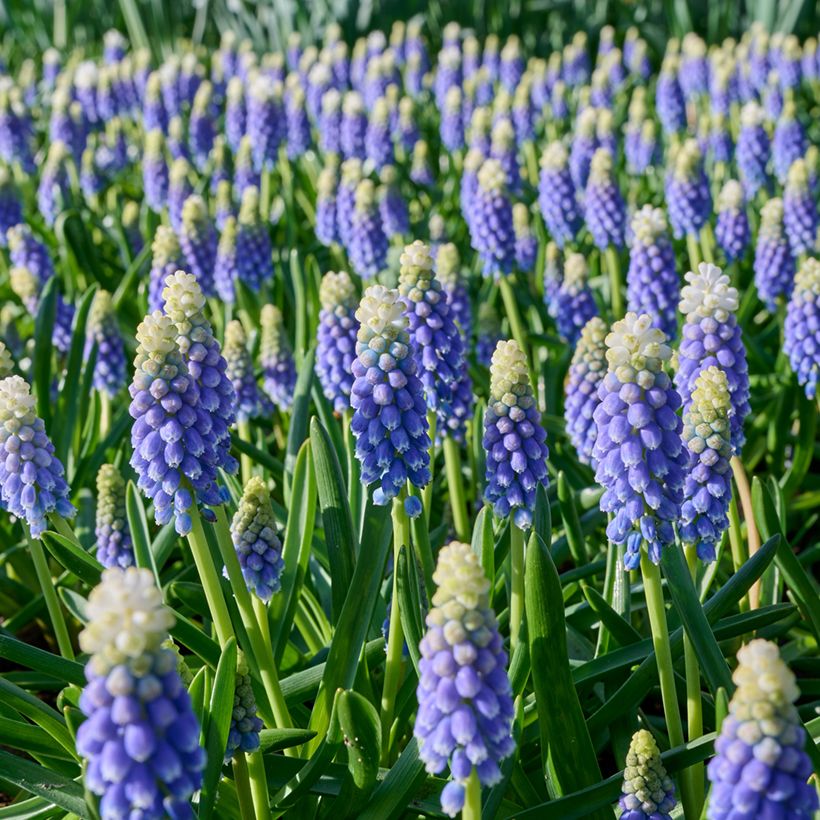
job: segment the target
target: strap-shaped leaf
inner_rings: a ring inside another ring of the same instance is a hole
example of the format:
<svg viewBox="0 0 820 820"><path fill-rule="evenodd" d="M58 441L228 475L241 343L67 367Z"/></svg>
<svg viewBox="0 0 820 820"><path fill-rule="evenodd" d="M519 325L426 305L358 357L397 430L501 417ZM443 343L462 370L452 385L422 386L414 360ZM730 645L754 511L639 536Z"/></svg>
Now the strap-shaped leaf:
<svg viewBox="0 0 820 820"><path fill-rule="evenodd" d="M86 820L90 820L91 816L85 801L83 788L78 782L54 771L0 749L0 783L5 782L45 799L66 811Z"/></svg>

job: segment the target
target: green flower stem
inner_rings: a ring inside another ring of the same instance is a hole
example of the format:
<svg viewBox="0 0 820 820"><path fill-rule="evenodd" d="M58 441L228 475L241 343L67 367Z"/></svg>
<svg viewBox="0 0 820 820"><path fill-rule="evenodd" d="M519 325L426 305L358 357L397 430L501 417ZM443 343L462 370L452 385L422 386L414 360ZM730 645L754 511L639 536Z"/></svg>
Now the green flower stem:
<svg viewBox="0 0 820 820"><path fill-rule="evenodd" d="M111 409L111 403L109 395L104 391L100 391L100 412L99 435L99 440L104 441L110 431Z"/></svg>
<svg viewBox="0 0 820 820"><path fill-rule="evenodd" d="M715 240L711 224L707 222L702 228L700 234L700 242L704 261L714 262L715 258Z"/></svg>
<svg viewBox="0 0 820 820"><path fill-rule="evenodd" d="M466 785L464 806L462 812L462 820L481 820L481 788L475 767L473 768Z"/></svg>
<svg viewBox="0 0 820 820"><path fill-rule="evenodd" d="M32 538L28 526L24 524L24 528L36 574L39 581L60 653L66 659L74 660L74 654L69 634L42 544L39 539Z"/></svg>
<svg viewBox="0 0 820 820"><path fill-rule="evenodd" d="M354 526L354 531L358 532L361 526L363 506L362 501L362 490L359 463L355 455L355 442L350 427L353 411L349 409L344 412L343 419L343 429L346 458L348 494L348 501Z"/></svg>
<svg viewBox="0 0 820 820"><path fill-rule="evenodd" d="M409 521L404 508L405 491L403 491L393 499L392 509L394 558L392 588L392 598L381 705L382 731L383 746L382 751L382 765L389 765L390 741L395 709L395 702L399 687L402 669L404 636L400 618L397 573L400 548L404 545L409 548L410 544L410 534Z"/></svg>
<svg viewBox="0 0 820 820"><path fill-rule="evenodd" d="M240 453L240 460L242 481L244 485L248 482L252 475L253 462L250 456L245 453ZM243 419L237 421L237 427L239 439L249 444L253 443L251 439L251 432L249 420Z"/></svg>
<svg viewBox="0 0 820 820"><path fill-rule="evenodd" d="M269 220L271 199L271 181L272 171L267 167L262 170L260 184L260 195L259 199L260 207L260 216L262 220L266 222Z"/></svg>
<svg viewBox="0 0 820 820"><path fill-rule="evenodd" d="M701 737L703 733L702 697L701 693L699 664L696 652L688 635L684 633L684 651L686 683L688 728L687 735L690 743ZM691 782L696 812L696 817L700 815L704 801L704 770L703 763L699 762L691 765L687 770L691 778ZM696 548L692 545L687 545L684 550L687 562L693 581L696 581L698 562Z"/></svg>
<svg viewBox="0 0 820 820"><path fill-rule="evenodd" d="M510 579L511 587L510 610L510 622L511 656L517 646L524 609L524 533L518 526L511 521L510 526Z"/></svg>
<svg viewBox="0 0 820 820"><path fill-rule="evenodd" d="M251 594L247 588L231 538L226 513L221 504L216 510L216 522L215 529L221 557L225 565L238 608L250 642L253 655L260 673L261 680L278 728L289 728L293 726L281 689L269 638L265 641L264 635L267 630L267 614L263 612L261 618L257 618L259 611L255 612ZM296 757L297 751L294 747L285 751ZM261 621L265 622L263 627Z"/></svg>
<svg viewBox="0 0 820 820"><path fill-rule="evenodd" d="M450 502L456 533L458 540L465 542L470 541L470 527L461 469L460 449L456 441L449 436L444 438L443 447L447 480L450 496Z"/></svg>
<svg viewBox="0 0 820 820"><path fill-rule="evenodd" d="M624 308L619 254L617 248L610 244L605 251L605 258L607 270L609 276L611 308L614 321L620 319L624 316Z"/></svg>
<svg viewBox="0 0 820 820"><path fill-rule="evenodd" d="M692 271L697 271L699 263L702 261L700 255L700 248L698 242L698 238L695 234L688 233L686 237L689 260L690 267Z"/></svg>
<svg viewBox="0 0 820 820"><path fill-rule="evenodd" d="M641 559L641 569L644 582L644 588L660 684L662 700L670 746L679 747L684 744L684 733L678 705L673 664L668 632L666 614L659 567L654 564L644 552ZM681 797L686 817L697 817L694 807L697 802L694 797L689 770L685 770L681 777Z"/></svg>
<svg viewBox="0 0 820 820"><path fill-rule="evenodd" d="M435 444L437 420L435 411L428 409L427 414L428 427L430 440L429 457L430 480L423 490L422 496L425 520L429 527L434 479L435 451Z"/></svg>
<svg viewBox="0 0 820 820"><path fill-rule="evenodd" d="M510 276L500 276L499 286L513 337L527 358L528 368L530 372L530 379L533 386L538 385L530 360L528 341L528 335L522 321L516 295L510 282Z"/></svg>
<svg viewBox="0 0 820 820"><path fill-rule="evenodd" d="M188 535L188 539L196 566L201 580L208 604L209 609L214 622L220 646L224 646L234 633L226 603L222 593L219 577L206 539L198 509L195 503L191 507L192 530Z"/></svg>
<svg viewBox="0 0 820 820"><path fill-rule="evenodd" d="M267 820L272 816L270 810L270 802L263 756L261 749L246 755L250 780L250 786L254 809L256 813L255 817L261 820Z"/></svg>
<svg viewBox="0 0 820 820"><path fill-rule="evenodd" d="M234 780L240 812L242 820L252 820L255 816L255 805L251 791L247 762L244 753L237 751L233 758L232 765L234 776Z"/></svg>
<svg viewBox="0 0 820 820"><path fill-rule="evenodd" d="M48 516L50 522L54 527L55 531L85 551L85 549L79 541L73 530L68 524L63 517L55 513L53 513Z"/></svg>
<svg viewBox="0 0 820 820"><path fill-rule="evenodd" d="M755 520L750 487L743 464L739 457L733 456L731 460L733 475L747 529L748 556L752 556L760 549L761 541ZM759 606L760 596L760 578L749 589L748 595L750 609L755 609Z"/></svg>

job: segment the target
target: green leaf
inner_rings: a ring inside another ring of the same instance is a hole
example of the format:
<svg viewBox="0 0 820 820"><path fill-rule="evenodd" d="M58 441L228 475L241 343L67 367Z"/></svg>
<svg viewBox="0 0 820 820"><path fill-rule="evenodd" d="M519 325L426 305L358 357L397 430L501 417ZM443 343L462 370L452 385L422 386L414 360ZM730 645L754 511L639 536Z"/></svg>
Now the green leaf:
<svg viewBox="0 0 820 820"><path fill-rule="evenodd" d="M10 662L32 670L39 671L59 679L67 684L72 683L83 687L86 682L82 664L59 656L6 635L0 633L0 657Z"/></svg>
<svg viewBox="0 0 820 820"><path fill-rule="evenodd" d="M58 285L56 277L52 276L43 288L35 321L35 338L37 342L34 348L33 365L33 382L37 397L37 414L43 421L47 431L51 431L51 370L53 326L55 322Z"/></svg>
<svg viewBox="0 0 820 820"><path fill-rule="evenodd" d="M419 751L416 739L412 738L405 747L395 764L390 769L384 779L373 793L371 798L359 815L359 820L393 820L405 814L408 802L417 794L425 779L425 768L419 757Z"/></svg>
<svg viewBox="0 0 820 820"><path fill-rule="evenodd" d="M329 434L315 416L311 421L310 430L311 452L314 460L317 490L327 551L331 581L332 609L333 623L337 622L351 582L356 553L358 548L341 468L336 451L333 449Z"/></svg>
<svg viewBox="0 0 820 820"><path fill-rule="evenodd" d="M472 548L480 560L485 574L493 585L495 581L494 550L494 540L492 516L492 507L486 503L479 512L474 525L472 539Z"/></svg>
<svg viewBox="0 0 820 820"><path fill-rule="evenodd" d="M84 625L88 623L87 608L87 599L68 587L59 587L57 591L60 598L66 608L78 621Z"/></svg>
<svg viewBox="0 0 820 820"><path fill-rule="evenodd" d="M563 471L558 473L557 492L561 514L566 533L566 537L572 559L577 567L583 566L587 563L586 544L575 504L574 495Z"/></svg>
<svg viewBox="0 0 820 820"><path fill-rule="evenodd" d="M79 817L90 820L91 816L85 801L83 787L77 782L63 775L0 749L0 781L10 784L49 801L55 805Z"/></svg>
<svg viewBox="0 0 820 820"><path fill-rule="evenodd" d="M227 744L233 707L237 664L237 650L235 638L231 637L222 649L222 653L214 679L208 713L205 748L207 757L199 806L199 817L206 819L212 816L217 790Z"/></svg>
<svg viewBox="0 0 820 820"><path fill-rule="evenodd" d="M147 517L141 496L133 482L129 480L126 487L126 513L134 549L135 562L138 567L150 570L154 576L157 586L161 588L161 584L159 574L151 547L151 540Z"/></svg>
<svg viewBox="0 0 820 820"><path fill-rule="evenodd" d="M277 729L264 729L260 731L260 748L262 752L269 752L271 753L302 745L311 740L316 734L308 729Z"/></svg>
<svg viewBox="0 0 820 820"><path fill-rule="evenodd" d="M217 643L204 633L187 618L175 611L175 623L170 632L172 637L181 644L193 652L210 667L216 668L220 657L220 649Z"/></svg>
<svg viewBox="0 0 820 820"><path fill-rule="evenodd" d="M97 560L72 541L62 535L52 531L47 531L42 534L43 543L54 558L58 563L92 588L99 583L102 568Z"/></svg>
<svg viewBox="0 0 820 820"><path fill-rule="evenodd" d="M555 797L566 794L601 781L601 773L570 672L563 602L558 574L546 545L534 529L528 545L525 574L525 605L533 684L540 732L542 760L545 776ZM588 816L611 819L611 813L600 812Z"/></svg>
<svg viewBox="0 0 820 820"><path fill-rule="evenodd" d="M291 505L292 493L299 491L296 480L297 457L308 434L309 411L311 387L314 377L315 342L302 362L294 392L286 450L284 481L284 495L286 507Z"/></svg>
<svg viewBox="0 0 820 820"><path fill-rule="evenodd" d="M419 645L424 633L423 622L424 614L422 610L420 591L420 580L417 570L415 557L409 552L406 545L402 545L399 550L397 572L397 586L399 611L406 644L411 659L417 673L420 659ZM395 613L395 608L390 611Z"/></svg>
<svg viewBox="0 0 820 820"><path fill-rule="evenodd" d="M67 729L64 717L58 712L39 699L4 677L0 677L0 702L13 709L22 716L26 717L41 727L58 743L75 758L76 754L74 741Z"/></svg>
<svg viewBox="0 0 820 820"><path fill-rule="evenodd" d="M820 591L817 584L806 572L786 540L782 525L769 490L761 483L758 477L754 477L752 483L752 498L754 514L762 536L767 539L779 533L779 541L774 560L787 585L794 596L799 607L814 634L816 639L820 641Z"/></svg>
<svg viewBox="0 0 820 820"><path fill-rule="evenodd" d="M35 755L54 756L69 760L69 756L59 747L45 730L38 726L31 723L11 719L0 716L0 736L3 740L3 745Z"/></svg>
<svg viewBox="0 0 820 820"><path fill-rule="evenodd" d="M586 585L583 589L583 593L592 610L597 614L604 626L620 646L627 646L641 640L641 636L629 622L613 609L598 591L593 587Z"/></svg>
<svg viewBox="0 0 820 820"><path fill-rule="evenodd" d="M684 557L683 550L676 547L663 550L662 567L673 602L696 653L700 668L713 694L721 687L731 694L734 690L731 674L705 615Z"/></svg>
<svg viewBox="0 0 820 820"><path fill-rule="evenodd" d="M358 811L366 804L370 795L376 786L381 748L381 729L379 715L374 706L365 698L354 691L347 690L339 693L336 703L336 713L346 746L349 776L345 781L338 799L331 805L331 812L334 816L338 813L343 817L357 816Z"/></svg>

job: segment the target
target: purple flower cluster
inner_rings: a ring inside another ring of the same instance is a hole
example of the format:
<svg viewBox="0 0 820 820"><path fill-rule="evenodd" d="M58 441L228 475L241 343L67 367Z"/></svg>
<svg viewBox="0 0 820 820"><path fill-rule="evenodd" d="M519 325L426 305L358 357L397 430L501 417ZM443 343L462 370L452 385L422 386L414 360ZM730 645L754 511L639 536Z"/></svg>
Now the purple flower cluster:
<svg viewBox="0 0 820 820"><path fill-rule="evenodd" d="M620 820L671 820L671 812L676 804L674 784L667 774L656 742L650 731L643 729L635 733L631 740L625 766L622 793L618 804L621 811Z"/></svg>
<svg viewBox="0 0 820 820"><path fill-rule="evenodd" d="M760 299L764 302L769 311L775 312L778 298L782 296L787 299L792 290L795 272L795 264L788 237L784 228L784 203L779 197L768 200L761 210L761 219L755 251L754 265L755 283Z"/></svg>
<svg viewBox="0 0 820 820"><path fill-rule="evenodd" d="M512 207L507 191L506 174L497 159L487 159L481 166L477 176L477 187L473 197L468 202L469 214L468 223L472 246L478 253L482 261L485 275L499 276L511 272L515 259L515 241L512 214Z"/></svg>
<svg viewBox="0 0 820 820"><path fill-rule="evenodd" d="M381 218L379 214L374 183L369 179L363 179L356 188L355 201L350 224L350 240L348 246L351 264L357 274L366 279L373 278L386 266L388 245L388 241L383 229Z"/></svg>
<svg viewBox="0 0 820 820"><path fill-rule="evenodd" d="M575 238L582 224L582 216L577 202L575 188L567 163L568 155L562 143L556 141L549 144L545 149L541 159L541 171L539 179L538 205L552 239L561 247Z"/></svg>
<svg viewBox="0 0 820 820"><path fill-rule="evenodd" d="M741 181L748 199L753 198L758 190L768 185L769 179L767 169L770 151L769 139L763 124L763 113L758 104L749 101L743 108L741 114L741 127L738 138L736 159Z"/></svg>
<svg viewBox="0 0 820 820"><path fill-rule="evenodd" d="M103 464L98 473L96 481L97 497L95 534L96 538L96 558L104 568L115 567L126 568L134 564L134 556L132 540L126 514L126 484L119 470L112 464Z"/></svg>
<svg viewBox="0 0 820 820"><path fill-rule="evenodd" d="M315 368L325 396L333 405L335 412L341 414L350 409L350 397L353 383L352 366L356 353L356 341L359 328L355 313L359 301L355 287L347 272L332 272L325 273L321 283L319 296L321 307L319 314L318 337Z"/></svg>
<svg viewBox="0 0 820 820"><path fill-rule="evenodd" d="M196 278L205 295L210 296L215 295L214 274L218 242L218 238L205 202L201 196L193 194L186 199L182 209L180 228L178 232L179 243L186 262L186 267Z"/></svg>
<svg viewBox="0 0 820 820"><path fill-rule="evenodd" d="M223 354L226 362L226 373L232 384L236 395L236 421L243 422L264 414L264 402L255 378L253 361L247 346L247 338L241 322L235 319L229 322L225 329Z"/></svg>
<svg viewBox="0 0 820 820"><path fill-rule="evenodd" d="M783 196L783 217L788 243L794 256L816 252L818 248L818 228L820 224L816 193L811 190L808 171L805 160L801 158L794 161L788 171Z"/></svg>
<svg viewBox="0 0 820 820"><path fill-rule="evenodd" d="M549 315L555 320L558 332L570 345L574 345L578 340L581 330L592 317L599 313L591 290L587 284L588 268L586 259L581 253L571 253L565 260L563 277L557 288L551 287L545 290L545 295L551 295L547 306Z"/></svg>
<svg viewBox="0 0 820 820"><path fill-rule="evenodd" d="M260 318L261 331L260 350L260 361L263 377L263 388L268 396L280 410L285 411L292 405L297 376L294 359L286 333L283 316L279 308L271 304L267 304L262 307Z"/></svg>
<svg viewBox="0 0 820 820"><path fill-rule="evenodd" d="M234 699L225 758L225 762L231 760L236 752L249 753L258 750L260 746L260 732L263 727L263 722L256 714L256 699L252 688L251 679L245 658L241 655L238 661L234 692Z"/></svg>
<svg viewBox="0 0 820 820"><path fill-rule="evenodd" d="M812 399L816 395L818 379L820 379L820 262L810 257L803 264L797 274L793 292L788 304L785 322L785 334L784 351L789 358L791 367L808 398Z"/></svg>
<svg viewBox="0 0 820 820"><path fill-rule="evenodd" d="M701 151L695 139L688 139L678 149L666 177L665 188L669 217L676 239L688 234L697 235L710 216L712 209L712 201L707 177L704 170Z"/></svg>
<svg viewBox="0 0 820 820"><path fill-rule="evenodd" d="M148 307L150 313L163 308L163 298L162 293L167 278L179 270L184 270L186 266L176 234L170 227L163 225L158 225L152 244L152 266L149 274L148 293Z"/></svg>
<svg viewBox="0 0 820 820"><path fill-rule="evenodd" d="M750 228L742 185L738 181L729 179L724 185L718 198L718 212L715 233L716 241L730 263L743 257L750 240Z"/></svg>
<svg viewBox="0 0 820 820"><path fill-rule="evenodd" d="M584 198L585 220L595 244L601 251L609 247L621 248L624 243L626 212L625 204L613 172L613 161L611 153L605 148L598 148L593 156Z"/></svg>
<svg viewBox="0 0 820 820"><path fill-rule="evenodd" d="M86 354L95 342L97 346L97 350L93 376L93 384L95 388L113 398L126 383L125 371L126 367L124 344L121 336L111 295L102 289L95 294L86 329Z"/></svg>

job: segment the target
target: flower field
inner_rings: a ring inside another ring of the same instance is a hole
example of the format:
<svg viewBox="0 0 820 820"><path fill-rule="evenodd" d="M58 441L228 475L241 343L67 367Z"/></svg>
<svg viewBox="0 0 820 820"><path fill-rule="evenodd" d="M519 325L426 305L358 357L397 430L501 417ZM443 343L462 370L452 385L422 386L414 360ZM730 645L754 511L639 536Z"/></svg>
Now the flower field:
<svg viewBox="0 0 820 820"><path fill-rule="evenodd" d="M700 22L680 0L664 24L651 3L629 27L607 2L584 23L578 2L557 27L558 9L474 3L477 28L439 2L396 18L383 3L317 7L296 32L282 26L287 4L202 2L189 11L137 0L79 11L59 0L50 8L11 2L0 14L0 453L0 820L159 818L440 818L770 820L820 817L820 471L817 386L820 374L820 55L815 22L801 4L756 4L756 23L718 4Z"/></svg>

